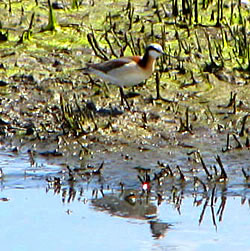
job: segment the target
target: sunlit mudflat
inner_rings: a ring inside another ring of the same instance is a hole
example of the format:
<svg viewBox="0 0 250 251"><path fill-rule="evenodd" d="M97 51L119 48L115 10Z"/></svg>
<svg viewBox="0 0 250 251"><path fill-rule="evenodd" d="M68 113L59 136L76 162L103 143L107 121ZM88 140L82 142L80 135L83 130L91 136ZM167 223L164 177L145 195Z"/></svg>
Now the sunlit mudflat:
<svg viewBox="0 0 250 251"><path fill-rule="evenodd" d="M109 250L250 250L249 229L250 191L249 155L250 145L250 77L249 30L250 26L249 1L133 0L82 1L78 0L66 1L37 1L24 0L20 1L2 0L0 4L0 228L0 250L14 251L45 250ZM166 54L157 60L154 73L145 81L137 86L123 90L128 101L127 106L120 104L119 89L95 76L87 75L78 70L88 63L96 63L123 56L143 55L146 45L158 42Z"/></svg>

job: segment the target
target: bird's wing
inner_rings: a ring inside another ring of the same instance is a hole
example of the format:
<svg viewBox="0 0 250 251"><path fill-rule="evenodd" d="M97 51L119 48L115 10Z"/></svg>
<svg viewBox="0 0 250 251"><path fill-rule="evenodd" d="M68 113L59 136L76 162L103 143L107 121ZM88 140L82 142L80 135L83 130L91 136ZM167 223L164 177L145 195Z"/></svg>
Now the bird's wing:
<svg viewBox="0 0 250 251"><path fill-rule="evenodd" d="M87 68L91 71L91 68L102 72L107 73L110 71L121 67L132 62L136 62L137 57L133 56L131 57L122 57L118 59L115 59L100 63L94 64L86 64Z"/></svg>

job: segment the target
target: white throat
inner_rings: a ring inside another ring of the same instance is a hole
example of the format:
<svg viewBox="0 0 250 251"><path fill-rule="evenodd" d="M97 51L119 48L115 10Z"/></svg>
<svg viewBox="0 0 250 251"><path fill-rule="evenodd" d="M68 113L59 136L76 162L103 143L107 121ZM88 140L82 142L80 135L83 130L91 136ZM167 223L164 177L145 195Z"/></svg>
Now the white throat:
<svg viewBox="0 0 250 251"><path fill-rule="evenodd" d="M155 59L156 59L162 55L163 54L155 50L150 50L149 52L149 56Z"/></svg>

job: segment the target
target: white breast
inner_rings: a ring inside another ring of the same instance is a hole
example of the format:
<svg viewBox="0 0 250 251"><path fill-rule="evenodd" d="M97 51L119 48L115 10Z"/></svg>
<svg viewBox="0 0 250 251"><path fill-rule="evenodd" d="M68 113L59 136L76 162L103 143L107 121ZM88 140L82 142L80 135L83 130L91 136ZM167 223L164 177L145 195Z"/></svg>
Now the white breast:
<svg viewBox="0 0 250 251"><path fill-rule="evenodd" d="M142 82L148 78L149 78L152 73L152 70L148 71L147 71L144 69L143 69L134 62L132 62L128 64L123 66L123 67L112 70L109 73L110 76L112 76L112 81L109 81L112 83L121 87L126 87L133 86Z"/></svg>

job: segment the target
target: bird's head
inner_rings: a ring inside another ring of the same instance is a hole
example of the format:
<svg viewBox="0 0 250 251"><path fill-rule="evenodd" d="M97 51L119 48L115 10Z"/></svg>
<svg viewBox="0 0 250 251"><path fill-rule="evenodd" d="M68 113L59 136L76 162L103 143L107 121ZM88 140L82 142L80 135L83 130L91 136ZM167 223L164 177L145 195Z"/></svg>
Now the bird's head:
<svg viewBox="0 0 250 251"><path fill-rule="evenodd" d="M154 43L150 44L148 47L147 45L146 51L152 58L156 59L162 55L165 54L163 50L161 45L156 43Z"/></svg>

